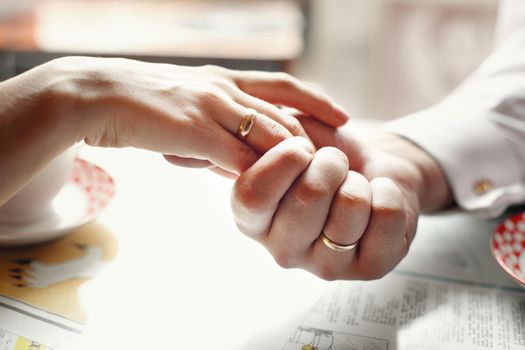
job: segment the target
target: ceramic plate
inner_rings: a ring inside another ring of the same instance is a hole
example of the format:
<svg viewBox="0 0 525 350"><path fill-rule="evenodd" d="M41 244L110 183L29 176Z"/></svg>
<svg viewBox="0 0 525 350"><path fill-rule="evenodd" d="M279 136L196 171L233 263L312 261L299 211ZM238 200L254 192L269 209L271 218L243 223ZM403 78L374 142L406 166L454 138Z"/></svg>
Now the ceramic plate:
<svg viewBox="0 0 525 350"><path fill-rule="evenodd" d="M37 243L59 237L95 219L107 206L115 194L115 188L114 181L110 175L101 168L87 161L76 158L73 173L71 178L58 194L53 201L53 215L43 219L27 224L0 224L0 246L7 246Z"/></svg>
<svg viewBox="0 0 525 350"><path fill-rule="evenodd" d="M504 220L497 228L492 237L491 248L494 256L500 265L512 278L525 287L525 213L520 213Z"/></svg>

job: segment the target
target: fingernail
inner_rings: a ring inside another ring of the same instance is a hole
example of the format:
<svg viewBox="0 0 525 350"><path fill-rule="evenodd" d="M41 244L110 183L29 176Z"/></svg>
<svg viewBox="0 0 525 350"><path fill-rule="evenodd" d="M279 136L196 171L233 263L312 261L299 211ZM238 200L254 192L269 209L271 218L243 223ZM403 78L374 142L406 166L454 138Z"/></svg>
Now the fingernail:
<svg viewBox="0 0 525 350"><path fill-rule="evenodd" d="M346 111L342 106L337 103L334 103L333 105L334 111L334 115L339 121L344 122L348 121L350 118L349 114Z"/></svg>

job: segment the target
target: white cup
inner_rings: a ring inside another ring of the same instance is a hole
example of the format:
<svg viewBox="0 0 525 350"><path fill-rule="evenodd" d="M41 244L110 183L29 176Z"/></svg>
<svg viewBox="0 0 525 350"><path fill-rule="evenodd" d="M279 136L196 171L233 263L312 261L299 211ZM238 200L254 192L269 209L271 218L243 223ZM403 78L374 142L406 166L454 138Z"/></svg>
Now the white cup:
<svg viewBox="0 0 525 350"><path fill-rule="evenodd" d="M30 224L53 215L52 201L72 176L73 167L78 148L77 145L69 148L58 156L42 169L26 186L0 207L0 224L10 224L23 225Z"/></svg>

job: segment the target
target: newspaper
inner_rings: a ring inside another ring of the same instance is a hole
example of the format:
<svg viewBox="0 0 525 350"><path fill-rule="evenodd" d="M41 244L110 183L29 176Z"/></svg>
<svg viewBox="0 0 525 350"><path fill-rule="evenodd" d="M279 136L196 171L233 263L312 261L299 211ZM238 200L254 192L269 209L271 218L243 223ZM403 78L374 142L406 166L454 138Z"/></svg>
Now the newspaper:
<svg viewBox="0 0 525 350"><path fill-rule="evenodd" d="M41 350L55 349L73 341L85 330L86 313L79 298L80 288L107 266L116 254L116 240L109 230L96 223L91 223L59 239L43 244L17 248L0 250L0 350Z"/></svg>
<svg viewBox="0 0 525 350"><path fill-rule="evenodd" d="M6 297L0 296L0 350L51 350L71 341L75 337L82 333L84 326L79 323L20 302L14 300Z"/></svg>
<svg viewBox="0 0 525 350"><path fill-rule="evenodd" d="M525 350L525 290L504 273L491 255L489 247L491 233L497 225L497 221L487 222L460 213L443 217L425 217L421 219L417 237L407 258L390 274L380 280L363 282L358 281L336 282L302 319L280 327L279 331L255 337L244 349L321 350L387 350L460 349L465 350L492 349Z"/></svg>
<svg viewBox="0 0 525 350"><path fill-rule="evenodd" d="M481 220L461 214L447 216L423 217L409 255L394 271L381 280L364 282L354 281L333 283L323 297L309 310L279 327L277 331L255 337L245 348L252 350L383 350L494 349L525 350L525 290L504 273L490 253L490 237L498 222ZM6 273L6 281L0 280L5 296L0 296L0 350L39 350L57 349L77 339L84 330L84 320L75 299L67 298L87 276L95 275L91 266L100 267L102 256L106 261L114 255L111 240L104 236L102 229L94 227L80 231L50 245L3 253L1 260L6 271L20 271L20 276ZM50 255L53 259L53 277L61 276L62 283L38 278L49 265L27 259L41 259ZM71 264L80 265L83 279L71 279ZM56 248L69 253L63 257L51 253ZM276 320L283 316L276 314Z"/></svg>

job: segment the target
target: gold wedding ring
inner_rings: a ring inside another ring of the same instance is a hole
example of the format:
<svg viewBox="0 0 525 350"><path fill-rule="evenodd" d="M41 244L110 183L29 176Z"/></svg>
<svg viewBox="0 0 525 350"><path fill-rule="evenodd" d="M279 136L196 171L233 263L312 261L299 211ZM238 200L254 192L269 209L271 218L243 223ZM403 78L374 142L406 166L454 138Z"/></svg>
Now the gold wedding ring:
<svg viewBox="0 0 525 350"><path fill-rule="evenodd" d="M238 129L238 133L239 137L243 140L245 140L250 132L254 124L256 119L256 115L258 114L256 110L249 108L248 108L246 113L243 118L240 124Z"/></svg>
<svg viewBox="0 0 525 350"><path fill-rule="evenodd" d="M321 235L323 243L330 249L335 251L342 252L346 252L352 250L356 248L359 242L358 240L357 242L347 245L341 245L334 242L327 237L323 232Z"/></svg>

